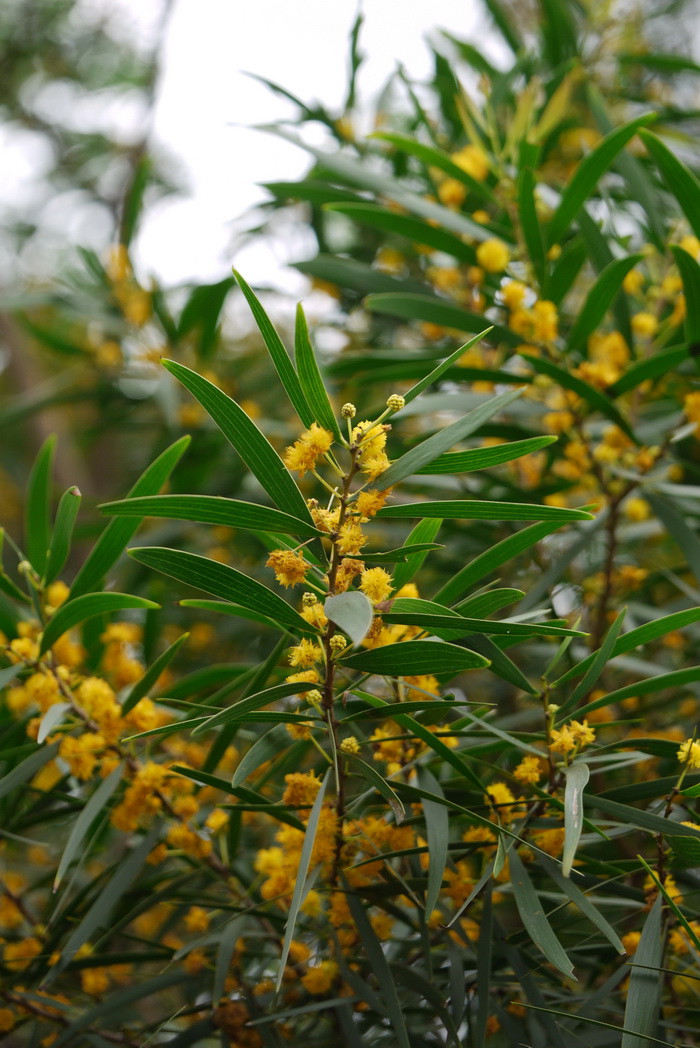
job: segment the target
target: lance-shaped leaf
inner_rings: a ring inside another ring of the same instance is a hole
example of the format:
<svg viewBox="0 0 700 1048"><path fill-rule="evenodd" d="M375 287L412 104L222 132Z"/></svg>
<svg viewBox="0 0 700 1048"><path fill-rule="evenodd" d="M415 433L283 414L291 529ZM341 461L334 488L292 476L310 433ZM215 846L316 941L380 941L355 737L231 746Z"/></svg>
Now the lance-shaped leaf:
<svg viewBox="0 0 700 1048"><path fill-rule="evenodd" d="M164 671L169 665L180 649L187 641L190 635L189 633L184 633L169 646L148 668L140 679L134 683L128 694L122 703L122 716L124 716L134 708L141 699L145 697L154 686Z"/></svg>
<svg viewBox="0 0 700 1048"><path fill-rule="evenodd" d="M119 557L139 526L140 519L113 519L104 529L78 573L71 587L71 599L93 590L98 586L106 573ZM144 472L128 494L130 498L155 494L164 484L179 461L190 442L190 436L185 436L166 449Z"/></svg>
<svg viewBox="0 0 700 1048"><path fill-rule="evenodd" d="M370 552L362 551L362 561L370 564L397 564L405 562L411 557L444 548L443 544L428 542L426 543L414 543L403 546L396 549L379 552Z"/></svg>
<svg viewBox="0 0 700 1048"><path fill-rule="evenodd" d="M341 213L351 220L371 227L397 234L413 242L450 255L454 258L470 264L475 263L475 249L460 237L444 229L432 226L420 219L398 213L387 208L367 203L333 203L325 206L325 210Z"/></svg>
<svg viewBox="0 0 700 1048"><path fill-rule="evenodd" d="M697 262L689 253L679 246L671 245L671 250L674 256L683 282L685 302L684 330L686 338L690 344L700 343L700 266Z"/></svg>
<svg viewBox="0 0 700 1048"><path fill-rule="evenodd" d="M65 713L71 709L71 704L64 702L58 702L52 704L44 714L41 719L36 737L36 741L41 745L51 733L63 720Z"/></svg>
<svg viewBox="0 0 700 1048"><path fill-rule="evenodd" d="M581 699L591 690L606 666L616 643L626 615L626 607L618 615L607 631L600 649L594 654L594 658L584 676L574 690L564 700L559 706L558 719L561 720L564 713L575 708Z"/></svg>
<svg viewBox="0 0 700 1048"><path fill-rule="evenodd" d="M393 676L410 676L437 673L455 673L465 670L485 667L490 664L486 658L457 645L431 640L418 640L387 645L379 648L362 651L343 659L340 664L345 668L357 669L374 674Z"/></svg>
<svg viewBox="0 0 700 1048"><path fill-rule="evenodd" d="M694 666L657 675L645 680L631 684L606 694L582 707L577 711L577 715L581 717L595 710L614 703L620 702L627 698L645 695L670 688L681 687L689 683L700 681L700 666Z"/></svg>
<svg viewBox="0 0 700 1048"><path fill-rule="evenodd" d="M521 637L538 636L586 636L583 633L553 625L504 621L465 617L434 602L411 598L397 598L392 602L388 611L382 613L383 620L389 623L397 623L421 627L427 630L443 630L450 635L450 639L456 639L474 633L490 635Z"/></svg>
<svg viewBox="0 0 700 1048"><path fill-rule="evenodd" d="M465 352L489 334L492 328L488 327L461 346L428 373L404 394L404 400L406 404L414 400L419 394L439 380L441 376L457 362Z"/></svg>
<svg viewBox="0 0 700 1048"><path fill-rule="evenodd" d="M106 515L124 517L153 517L183 520L255 531L263 531L306 538L314 538L320 534L312 524L274 508L217 496L177 494L134 498L103 504L100 508Z"/></svg>
<svg viewBox="0 0 700 1048"><path fill-rule="evenodd" d="M282 384L292 404L303 424L308 428L314 420L314 414L307 401L291 359L277 332L258 298L240 274L233 269L235 278L249 305Z"/></svg>
<svg viewBox="0 0 700 1048"><path fill-rule="evenodd" d="M457 330L467 332L481 331L484 320L483 315L477 314L435 296L402 291L400 292L382 292L369 295L364 302L365 308L371 311L407 319L426 321ZM502 325L494 324L491 329L493 333L493 339L514 346L520 345L521 337Z"/></svg>
<svg viewBox="0 0 700 1048"><path fill-rule="evenodd" d="M342 439L337 419L324 384L309 335L306 319L301 304L298 304L296 314L295 337L295 359L301 388L315 420L320 426L333 433L337 441Z"/></svg>
<svg viewBox="0 0 700 1048"><path fill-rule="evenodd" d="M265 625L274 629L279 628L279 623L271 617L264 615L255 609L224 601L218 601L192 598L190 599L183 599L177 602L181 607L190 607L225 615L232 617L239 617Z"/></svg>
<svg viewBox="0 0 700 1048"><path fill-rule="evenodd" d="M309 511L301 493L275 450L255 424L235 401L202 376L175 361L163 359L162 364L186 387L205 409L231 444L248 466L277 507L307 522L312 523Z"/></svg>
<svg viewBox="0 0 700 1048"><path fill-rule="evenodd" d="M251 711L256 710L294 694L302 694L307 690L315 688L316 684L305 682L284 682L244 698L224 709L220 710L193 729L192 734L197 735L226 723L233 723L243 715Z"/></svg>
<svg viewBox="0 0 700 1048"><path fill-rule="evenodd" d="M610 816L614 820L640 829L647 830L655 834L662 834L666 836L685 836L700 840L700 832L689 826L685 826L672 819L667 819L647 811L629 806L610 799L592 794L584 794L585 809L592 808Z"/></svg>
<svg viewBox="0 0 700 1048"><path fill-rule="evenodd" d="M573 966L555 934L544 912L542 903L517 852L517 848L513 846L509 852L509 862L512 888L517 908L524 926L533 941L550 963L567 977L573 977Z"/></svg>
<svg viewBox="0 0 700 1048"><path fill-rule="evenodd" d="M58 751L59 743L54 743L50 745L40 747L9 771L4 773L0 778L0 797L5 796L34 776L41 768L55 757Z"/></svg>
<svg viewBox="0 0 700 1048"><path fill-rule="evenodd" d="M284 971L292 940L297 917L301 906L310 887L309 880L310 866L319 822L323 806L324 797L330 773L328 768L322 781L309 816L307 824L296 876L294 890L292 895L281 953L276 988L279 992L284 975Z"/></svg>
<svg viewBox="0 0 700 1048"><path fill-rule="evenodd" d="M666 976L661 969L663 962L663 948L661 894L658 894L653 906L647 915L638 945L634 955L634 966L631 971L624 1018L624 1031L621 1042L621 1048L647 1048L650 1039L655 1039L659 1021L662 989Z"/></svg>
<svg viewBox="0 0 700 1048"><path fill-rule="evenodd" d="M446 806L436 803L426 797L422 801L426 827L429 855L428 879L425 903L426 921L430 917L437 904L447 859L449 839L449 812ZM439 783L427 768L421 767L418 774L420 784L427 792L440 797L445 796Z"/></svg>
<svg viewBox="0 0 700 1048"><path fill-rule="evenodd" d="M453 452L441 455L428 465L416 471L418 475L437 475L454 474L485 469L513 460L542 449L554 443L559 438L552 436L542 436L484 448L476 448L461 452Z"/></svg>
<svg viewBox="0 0 700 1048"><path fill-rule="evenodd" d="M644 257L641 253L612 261L602 270L588 293L568 336L569 349L579 348L597 328L619 292L626 274Z"/></svg>
<svg viewBox="0 0 700 1048"><path fill-rule="evenodd" d="M75 822L68 837L56 872L53 884L53 892L57 890L66 872L80 849L84 839L97 816L104 811L109 800L118 787L121 780L123 769L121 762L100 784L88 800Z"/></svg>
<svg viewBox="0 0 700 1048"><path fill-rule="evenodd" d="M232 786L237 787L251 774L258 769L261 765L277 756L292 745L292 740L284 725L278 724L256 740L240 761L232 777Z"/></svg>
<svg viewBox="0 0 700 1048"><path fill-rule="evenodd" d="M391 786L375 768L362 759L359 755L351 753L343 753L342 758L348 761L352 769L368 781L387 801L393 810L397 824L401 823L405 816L405 809L401 801Z"/></svg>
<svg viewBox="0 0 700 1048"><path fill-rule="evenodd" d="M136 560L188 585L205 591L223 599L260 612L277 622L280 628L286 627L308 633L313 631L301 616L275 592L268 590L265 586L228 565L191 553L159 547L132 548L129 553Z"/></svg>
<svg viewBox="0 0 700 1048"><path fill-rule="evenodd" d="M43 444L30 471L27 489L25 535L25 542L28 559L39 576L44 575L50 543L51 530L50 519L51 485L51 475L56 443L56 435L50 435Z"/></svg>
<svg viewBox="0 0 700 1048"><path fill-rule="evenodd" d="M588 895L579 889L570 879L563 876L557 864L541 854L537 859L547 874L578 908L602 933L620 954L626 954L624 946L616 932L593 904Z"/></svg>
<svg viewBox="0 0 700 1048"><path fill-rule="evenodd" d="M52 582L57 578L66 562L70 549L74 525L81 504L81 493L77 487L71 487L63 495L59 503L55 521L44 579L47 584Z"/></svg>
<svg viewBox="0 0 700 1048"><path fill-rule="evenodd" d="M535 187L535 171L539 163L540 147L532 142L524 141L521 145L521 151L517 184L517 194L520 223L528 254L538 282L540 290L543 294L547 294L546 279L546 260L542 224L536 208Z"/></svg>
<svg viewBox="0 0 700 1048"><path fill-rule="evenodd" d="M654 120L656 116L652 114L642 116L612 131L581 161L562 196L556 211L548 225L549 244L554 244L561 240L586 200L592 193L601 177L610 167L617 155L640 129Z"/></svg>
<svg viewBox="0 0 700 1048"><path fill-rule="evenodd" d="M110 592L85 594L70 600L59 608L50 619L41 636L40 653L44 654L66 632L81 623L99 615L129 609L158 609L160 605L152 601L132 595Z"/></svg>
<svg viewBox="0 0 700 1048"><path fill-rule="evenodd" d="M648 131L641 131L640 137L659 169L663 178L679 204L696 236L700 237L700 182L683 161L679 160L673 151L659 138Z"/></svg>
<svg viewBox="0 0 700 1048"><path fill-rule="evenodd" d="M431 436L396 460L381 476L381 483L383 488L392 486L426 466L467 436L479 429L484 423L520 396L522 390L518 389L491 398L456 422Z"/></svg>
<svg viewBox="0 0 700 1048"><path fill-rule="evenodd" d="M397 565L393 575L393 583L396 591L400 590L406 584L417 574L425 560L428 552L422 552L408 555L405 562ZM432 543L436 537L442 523L440 519L433 518L421 521L414 527L407 538L407 545L414 544Z"/></svg>
<svg viewBox="0 0 700 1048"><path fill-rule="evenodd" d="M565 825L565 835L562 859L562 875L566 878L570 877L572 866L583 825L583 791L590 777L590 769L584 762L575 761L565 769L565 790L564 803Z"/></svg>
<svg viewBox="0 0 700 1048"><path fill-rule="evenodd" d="M491 203L495 203L496 199L488 185L475 179L456 163L447 153L423 143L413 138L398 133L381 131L372 133L369 137L389 142L399 150L420 160L427 166L437 168L465 185L476 195Z"/></svg>
<svg viewBox="0 0 700 1048"><path fill-rule="evenodd" d="M328 597L324 604L324 611L327 617L341 630L349 636L355 646L359 645L363 641L370 629L374 616L373 605L363 592L355 590Z"/></svg>
<svg viewBox="0 0 700 1048"><path fill-rule="evenodd" d="M584 510L570 509L532 504L525 504L471 500L466 501L456 500L436 502L418 502L411 504L385 506L376 514L378 518L438 517L444 519L485 520L516 520L556 521L561 524L576 520L590 520L594 519L592 514ZM387 474L381 474L380 479L383 485Z"/></svg>

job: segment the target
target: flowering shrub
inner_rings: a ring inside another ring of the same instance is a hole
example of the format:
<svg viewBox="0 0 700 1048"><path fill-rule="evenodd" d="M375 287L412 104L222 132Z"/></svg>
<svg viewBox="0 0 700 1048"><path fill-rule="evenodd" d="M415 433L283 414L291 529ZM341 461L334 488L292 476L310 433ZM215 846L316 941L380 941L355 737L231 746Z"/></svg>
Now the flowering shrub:
<svg viewBox="0 0 700 1048"><path fill-rule="evenodd" d="M695 348L700 342L700 184L664 138L684 119L680 110L629 111L654 86L632 70L691 68L672 56L619 52L613 66L598 56L613 30L605 21L581 23L569 4L546 5L539 55L530 28L520 42L499 4L488 7L516 58L503 72L459 40L456 51L482 75L479 101L436 52L435 109L427 116L414 90L415 113L367 140L354 140L353 114L321 115L344 145L340 153L320 153L308 180L272 188L278 201L303 200L324 251L300 266L337 305L330 319L348 342L329 362L314 347L299 307L292 354L246 280L235 277L267 353L236 373L225 350L213 361L220 308L234 281L194 290L183 307L136 281L125 245L115 251L101 292L143 336L141 363L165 371L156 401L138 409L162 448L167 430L191 429L147 463L125 498L102 503L102 525L93 527L75 486L53 499L54 438L45 441L26 484L24 537L4 531L9 564L0 574L2 814L0 1029L17 1045L128 1044L279 1046L285 1043L470 1046L692 1043L697 1031L700 744L696 739L699 629ZM152 308L168 353L145 353ZM345 250L325 250L342 214ZM124 363L118 347L98 365L117 369Z"/></svg>

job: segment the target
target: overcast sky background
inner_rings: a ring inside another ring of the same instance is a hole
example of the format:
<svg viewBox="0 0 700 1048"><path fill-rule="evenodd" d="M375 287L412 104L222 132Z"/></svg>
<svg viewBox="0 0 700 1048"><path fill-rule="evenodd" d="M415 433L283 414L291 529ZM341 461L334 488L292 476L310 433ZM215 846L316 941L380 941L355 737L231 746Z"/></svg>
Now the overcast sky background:
<svg viewBox="0 0 700 1048"><path fill-rule="evenodd" d="M155 135L180 161L190 193L186 198L164 202L153 208L137 244L139 263L167 284L194 279L206 281L223 278L234 261L231 244L234 221L267 195L255 183L296 178L308 168L309 158L303 151L250 127L291 115L292 107L244 74L249 71L276 81L303 99L339 106L346 91L350 29L358 10L358 0L266 0L244 4L237 0L176 0L163 47L163 68L155 116ZM400 61L413 77L425 78L432 68L424 37L442 29L483 44L485 21L475 0L405 0L401 5L384 0L365 0L361 48L367 57L360 78L361 98L372 99ZM251 282L271 283L295 292L305 284L299 274L285 269L285 261L299 257L300 244L277 242L246 247L235 256L235 263ZM160 5L154 0L118 0L130 13L134 32L146 34ZM493 56L494 43L487 40L487 48Z"/></svg>

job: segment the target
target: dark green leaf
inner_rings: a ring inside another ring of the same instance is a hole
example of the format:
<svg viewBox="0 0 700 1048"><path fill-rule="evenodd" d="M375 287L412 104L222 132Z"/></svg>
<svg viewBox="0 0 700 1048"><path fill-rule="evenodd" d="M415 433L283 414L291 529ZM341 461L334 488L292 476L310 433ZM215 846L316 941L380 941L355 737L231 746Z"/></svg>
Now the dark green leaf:
<svg viewBox="0 0 700 1048"><path fill-rule="evenodd" d="M345 668L357 669L375 674L397 676L410 676L435 673L456 673L462 670L478 668L488 665L488 660L458 645L428 640L417 640L393 644L360 652L343 659L340 664Z"/></svg>
<svg viewBox="0 0 700 1048"><path fill-rule="evenodd" d="M41 636L40 653L46 652L65 633L80 623L102 614L110 614L114 612L129 609L158 609L160 605L152 601L132 595L110 592L85 594L69 600L58 608L45 627Z"/></svg>
<svg viewBox="0 0 700 1048"><path fill-rule="evenodd" d="M562 717L566 711L574 709L580 700L591 690L606 666L610 658L625 618L626 609L623 609L608 629L600 649L596 652L585 675L571 694L569 694L559 706L558 717Z"/></svg>
<svg viewBox="0 0 700 1048"><path fill-rule="evenodd" d="M388 611L382 613L383 621L390 623L398 623L421 627L427 630L444 630L454 639L474 633L492 635L522 637L537 636L586 636L583 633L545 624L514 622L465 617L434 602L421 599L407 598L398 598L392 601Z"/></svg>
<svg viewBox="0 0 700 1048"><path fill-rule="evenodd" d="M53 884L53 892L57 890L66 872L80 849L84 839L97 816L105 810L109 800L120 784L124 766L120 763L99 785L90 797L77 818L69 834L58 865Z"/></svg>
<svg viewBox="0 0 700 1048"><path fill-rule="evenodd" d="M51 490L52 483L51 476L56 444L56 435L51 435L46 439L37 455L29 476L27 491L25 533L25 543L27 556L34 569L40 577L44 575L50 544L51 529L50 520Z"/></svg>
<svg viewBox="0 0 700 1048"><path fill-rule="evenodd" d="M428 921L437 904L447 859L449 839L449 811L445 806L424 798L422 802L425 821L429 854L428 879L425 902L425 914ZM418 774L420 785L427 791L438 796L443 796L443 791L439 783L426 767L421 767Z"/></svg>
<svg viewBox="0 0 700 1048"><path fill-rule="evenodd" d="M611 261L599 274L589 291L567 338L569 350L576 349L584 345L589 337L597 329L614 300L619 293L625 276L643 257L642 253Z"/></svg>
<svg viewBox="0 0 700 1048"><path fill-rule="evenodd" d="M667 375L675 371L678 367L688 356L688 346L665 349L647 358L630 365L620 379L607 389L609 395L616 398L640 385L645 381Z"/></svg>
<svg viewBox="0 0 700 1048"><path fill-rule="evenodd" d="M696 344L700 342L700 266L694 258L680 246L671 245L671 250L674 256L683 282L686 311L684 321L684 328L685 336L690 344Z"/></svg>
<svg viewBox="0 0 700 1048"><path fill-rule="evenodd" d="M399 563L393 573L393 583L396 591L398 591L409 582L417 574L426 558L427 553L415 553L407 556L405 563ZM410 533L406 540L407 544L413 544L432 543L438 533L442 523L440 519L431 518L419 522Z"/></svg>
<svg viewBox="0 0 700 1048"><path fill-rule="evenodd" d="M476 448L461 452L454 452L441 455L429 464L416 471L417 475L435 475L454 474L490 468L535 452L554 443L559 438L552 436L541 436L484 448Z"/></svg>
<svg viewBox="0 0 700 1048"><path fill-rule="evenodd" d="M476 195L481 197L489 203L496 203L496 199L487 184L476 180L457 164L451 158L447 153L409 137L395 132L375 132L371 137L389 142L399 150L420 160L427 166L436 168L465 185Z"/></svg>
<svg viewBox="0 0 700 1048"><path fill-rule="evenodd" d="M253 608L244 607L240 605L223 601L217 601L191 598L178 601L179 606L190 607L219 614L223 614L232 617L239 617L262 624L274 629L280 628L277 620L262 614Z"/></svg>
<svg viewBox="0 0 700 1048"><path fill-rule="evenodd" d="M466 501L456 500L449 502L417 502L413 504L385 506L377 514L377 518L439 517L443 519L486 520L515 520L557 521L562 524L575 520L592 520L593 515L584 510L569 509L531 504L492 502L473 500ZM383 473L382 482L387 475Z"/></svg>
<svg viewBox="0 0 700 1048"><path fill-rule="evenodd" d="M251 774L258 769L260 765L276 757L292 744L292 740L284 725L277 725L256 740L240 761L233 775L232 786L237 787Z"/></svg>
<svg viewBox="0 0 700 1048"><path fill-rule="evenodd" d="M668 836L690 836L700 841L700 832L671 819L666 819L644 810L639 809L599 796L588 794L585 797L585 807L600 811L609 816L614 820L641 829L647 830L653 833ZM634 740L641 743L645 740Z"/></svg>
<svg viewBox="0 0 700 1048"><path fill-rule="evenodd" d="M443 229L434 227L419 219L398 213L377 205L365 203L332 203L325 206L327 210L342 214L354 221L368 226L400 235L415 244L427 246L468 264L475 263L475 249L458 236Z"/></svg>
<svg viewBox="0 0 700 1048"><path fill-rule="evenodd" d="M364 306L370 311L394 316L404 319L412 319L434 323L458 331L474 332L483 330L484 319L483 315L471 312L449 302L431 295L399 292L372 294L365 299ZM492 327L492 339L514 346L520 345L522 338L509 329L495 323Z"/></svg>
<svg viewBox="0 0 700 1048"><path fill-rule="evenodd" d="M52 743L51 745L43 746L32 753L10 771L4 773L0 778L0 797L5 796L17 787L23 785L38 772L41 768L55 757L60 743Z"/></svg>
<svg viewBox="0 0 700 1048"><path fill-rule="evenodd" d="M421 393L431 385L438 381L440 377L460 359L463 354L487 335L493 329L489 327L485 329L447 357L404 394L404 399L406 404L410 403Z"/></svg>
<svg viewBox="0 0 700 1048"><path fill-rule="evenodd" d="M64 494L60 500L55 521L44 579L47 584L55 580L60 573L67 559L70 549L74 525L81 504L81 493L77 487L71 487Z"/></svg>
<svg viewBox="0 0 700 1048"><path fill-rule="evenodd" d="M228 294L235 285L234 279L230 277L216 283L200 285L194 288L180 315L176 337L180 339L195 329L199 329L199 358L206 361L211 355L217 340L221 313Z"/></svg>
<svg viewBox="0 0 700 1048"><path fill-rule="evenodd" d="M545 247L541 222L537 211L535 197L535 170L538 164L540 151L539 147L526 141L522 146L516 190L521 228L528 254L542 294L546 295L546 268Z"/></svg>
<svg viewBox="0 0 700 1048"><path fill-rule="evenodd" d="M664 180L675 197L696 236L700 237L700 182L690 170L661 139L647 131L641 131L640 137L659 169Z"/></svg>
<svg viewBox="0 0 700 1048"><path fill-rule="evenodd" d="M295 360L302 391L316 422L321 426L334 434L337 441L342 439L337 419L322 378L310 339L305 316L301 304L298 304L296 314L295 339Z"/></svg>
<svg viewBox="0 0 700 1048"><path fill-rule="evenodd" d="M307 682L285 682L241 699L229 707L218 711L201 724L194 728L191 735L197 735L227 723L233 723L244 714L261 708L288 696L302 693L317 686Z"/></svg>
<svg viewBox="0 0 700 1048"><path fill-rule="evenodd" d="M509 852L509 862L512 888L517 908L524 926L534 943L542 952L550 963L567 977L573 977L573 966L562 947L545 915L542 904L528 875L524 865L517 852L517 848L513 845Z"/></svg>
<svg viewBox="0 0 700 1048"><path fill-rule="evenodd" d="M656 1036L660 1014L661 994L666 975L659 970L663 962L663 949L661 897L660 893L646 918L639 943L634 956L635 965L632 969L627 995L621 1048L646 1048L648 1038Z"/></svg>
<svg viewBox="0 0 700 1048"><path fill-rule="evenodd" d="M342 758L348 760L352 770L359 774L364 778L382 795L392 808L397 824L402 822L406 814L404 806L389 783L379 773L374 766L369 764L356 754L348 753L343 753Z"/></svg>
<svg viewBox="0 0 700 1048"><path fill-rule="evenodd" d="M138 681L136 681L122 703L122 717L131 711L141 699L148 695L149 691L153 688L163 672L167 668L182 646L189 639L190 633L184 633L157 658Z"/></svg>
<svg viewBox="0 0 700 1048"><path fill-rule="evenodd" d="M362 561L370 564L394 564L405 563L410 557L428 553L445 547L441 544L427 542L429 543L414 543L391 550L380 552L368 552L362 551Z"/></svg>

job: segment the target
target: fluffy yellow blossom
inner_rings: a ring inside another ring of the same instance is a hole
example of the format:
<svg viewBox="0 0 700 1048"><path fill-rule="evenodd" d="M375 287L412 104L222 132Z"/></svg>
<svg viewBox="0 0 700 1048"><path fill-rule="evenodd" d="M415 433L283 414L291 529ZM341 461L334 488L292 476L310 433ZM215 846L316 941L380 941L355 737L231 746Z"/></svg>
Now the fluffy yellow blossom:
<svg viewBox="0 0 700 1048"><path fill-rule="evenodd" d="M565 831L563 826L549 829L541 829L534 832L532 839L534 845L551 856L556 858L562 853L565 836Z"/></svg>
<svg viewBox="0 0 700 1048"><path fill-rule="evenodd" d="M486 789L487 799L492 807L496 810L501 820L506 823L511 822L516 816L524 811L523 805L517 805L515 796L506 784L499 781L491 783Z"/></svg>
<svg viewBox="0 0 700 1048"><path fill-rule="evenodd" d="M469 144L452 154L451 158L454 163L474 179L481 182L487 178L490 171L488 155L477 145Z"/></svg>
<svg viewBox="0 0 700 1048"><path fill-rule="evenodd" d="M446 207L454 209L459 209L463 204L467 194L466 185L455 178L447 177L438 186L437 191L440 202Z"/></svg>
<svg viewBox="0 0 700 1048"><path fill-rule="evenodd" d="M638 497L630 497L623 504L623 512L627 519L634 522L640 522L648 519L651 515L651 510L649 504L645 499Z"/></svg>
<svg viewBox="0 0 700 1048"><path fill-rule="evenodd" d="M301 981L306 990L310 993L316 995L320 995L328 992L339 973L339 969L337 963L331 960L326 960L308 968L306 974L302 977Z"/></svg>
<svg viewBox="0 0 700 1048"><path fill-rule="evenodd" d="M302 638L299 644L289 649L289 662L291 666L308 667L322 660L323 654L321 647L317 644L307 638Z"/></svg>
<svg viewBox="0 0 700 1048"><path fill-rule="evenodd" d="M303 554L289 550L278 549L271 552L266 562L267 566L273 569L277 582L286 587L294 586L303 581L310 566L304 559Z"/></svg>
<svg viewBox="0 0 700 1048"><path fill-rule="evenodd" d="M69 735L64 736L59 747L59 757L69 765L71 773L78 779L87 780L92 776L97 760L97 756L105 747L105 740L103 736L97 733L86 732L77 737Z"/></svg>
<svg viewBox="0 0 700 1048"><path fill-rule="evenodd" d="M365 567L364 562L356 559L348 558L344 558L341 562L336 577L336 590L343 593L351 584L355 577L363 572Z"/></svg>
<svg viewBox="0 0 700 1048"><path fill-rule="evenodd" d="M686 764L689 769L696 769L700 768L700 741L692 739L688 739L681 744L677 752L677 758L681 763Z"/></svg>
<svg viewBox="0 0 700 1048"><path fill-rule="evenodd" d="M7 1008L0 1008L0 1033L4 1033L11 1030L15 1023L15 1017L13 1012Z"/></svg>
<svg viewBox="0 0 700 1048"><path fill-rule="evenodd" d="M200 934L206 932L208 928L211 915L207 910L199 906L191 906L183 919L186 929L193 934Z"/></svg>
<svg viewBox="0 0 700 1048"><path fill-rule="evenodd" d="M309 683L318 683L320 679L318 674L314 669L309 669L293 674L288 675L285 679L288 683L308 682Z"/></svg>
<svg viewBox="0 0 700 1048"><path fill-rule="evenodd" d="M309 428L302 433L301 437L285 450L283 460L288 469L298 472L301 477L309 470L314 469L318 458L328 452L333 442L333 434L320 427L314 421Z"/></svg>
<svg viewBox="0 0 700 1048"><path fill-rule="evenodd" d="M522 305L528 290L526 285L517 280L511 280L501 286L500 291L501 297L505 306L510 310L520 307Z"/></svg>
<svg viewBox="0 0 700 1048"><path fill-rule="evenodd" d="M40 954L42 949L41 943L36 937L30 937L17 942L9 942L5 944L4 949L3 963L9 970L21 970L29 966L34 958Z"/></svg>
<svg viewBox="0 0 700 1048"><path fill-rule="evenodd" d="M374 489L368 489L368 490L360 492L354 506L362 518L368 519L374 516L384 505L389 494L389 489L382 491Z"/></svg>
<svg viewBox="0 0 700 1048"><path fill-rule="evenodd" d="M631 269L626 275L623 281L623 287L626 293L632 295L638 295L645 280L644 276L638 269Z"/></svg>
<svg viewBox="0 0 700 1048"><path fill-rule="evenodd" d="M373 603L377 603L386 599L390 596L393 586L391 575L384 569L380 567L373 567L362 572L360 584L360 588Z"/></svg>
<svg viewBox="0 0 700 1048"><path fill-rule="evenodd" d="M311 807L320 788L321 783L311 771L304 773L290 773L285 776L286 787L282 799L282 803L303 808Z"/></svg>
<svg viewBox="0 0 700 1048"><path fill-rule="evenodd" d="M477 260L480 266L486 271L490 273L499 273L506 269L510 261L510 253L505 243L498 238L489 238L481 243L477 248L476 253Z"/></svg>
<svg viewBox="0 0 700 1048"><path fill-rule="evenodd" d="M651 338L656 334L658 327L658 321L654 314L643 311L633 315L631 322L632 329L635 335L642 338Z"/></svg>
<svg viewBox="0 0 700 1048"><path fill-rule="evenodd" d="M80 973L81 985L84 992L93 996L100 996L106 992L109 987L109 979L107 969L103 967L83 968Z"/></svg>
<svg viewBox="0 0 700 1048"><path fill-rule="evenodd" d="M588 725L588 721L584 719L583 721L571 720L569 727L577 745L583 747L588 745L595 741L595 730Z"/></svg>
<svg viewBox="0 0 700 1048"><path fill-rule="evenodd" d="M556 752L568 753L576 747L576 740L569 726L565 725L560 729L552 729L550 735L550 748Z"/></svg>
<svg viewBox="0 0 700 1048"><path fill-rule="evenodd" d="M542 775L540 759L532 755L526 755L514 770L512 775L520 782L526 784L538 783Z"/></svg>
<svg viewBox="0 0 700 1048"><path fill-rule="evenodd" d="M216 808L208 815L205 821L205 826L215 834L227 826L229 821L229 814L220 808Z"/></svg>
<svg viewBox="0 0 700 1048"><path fill-rule="evenodd" d="M344 555L351 555L359 553L363 545L368 541L368 537L364 535L359 524L352 521L348 521L341 526L338 533L337 547L340 553Z"/></svg>

